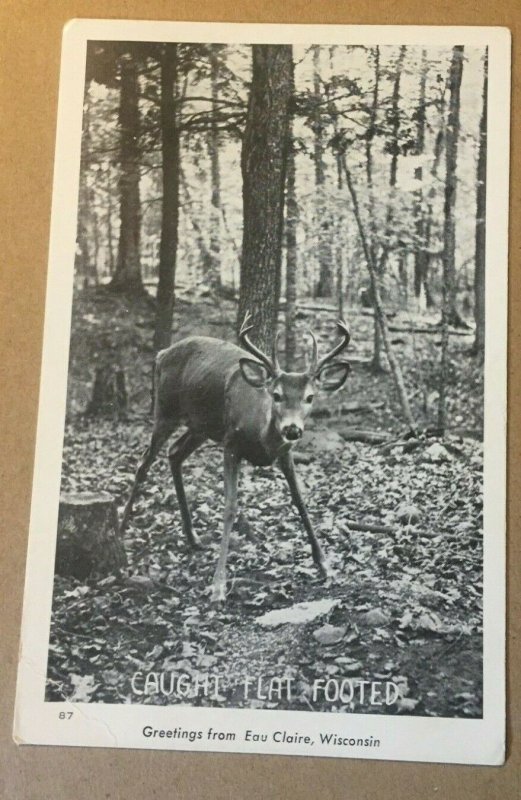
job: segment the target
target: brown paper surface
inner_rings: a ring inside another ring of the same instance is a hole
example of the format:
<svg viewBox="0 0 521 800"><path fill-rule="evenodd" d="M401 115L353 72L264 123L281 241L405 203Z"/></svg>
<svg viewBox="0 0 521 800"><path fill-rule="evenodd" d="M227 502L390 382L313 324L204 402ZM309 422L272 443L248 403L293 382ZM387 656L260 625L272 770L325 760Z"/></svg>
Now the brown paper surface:
<svg viewBox="0 0 521 800"><path fill-rule="evenodd" d="M450 800L472 800L521 798L521 672L521 639L517 636L521 617L521 550L518 521L521 516L521 486L517 454L521 452L521 414L518 401L521 388L521 275L516 268L521 249L521 135L521 63L518 50L521 33L521 3L517 0L375 0L318 0L267 0L261 5L253 0L209 0L168 2L164 0L4 0L0 6L0 117L2 148L0 180L1 237L0 330L0 467L2 634L0 797L12 800L60 800L110 798L283 798L349 800L446 798ZM61 36L63 24L73 17L298 23L498 25L510 27L514 39L510 235L509 411L508 674L507 764L503 767L474 767L354 760L53 747L16 747L11 737L33 463L44 308Z"/></svg>

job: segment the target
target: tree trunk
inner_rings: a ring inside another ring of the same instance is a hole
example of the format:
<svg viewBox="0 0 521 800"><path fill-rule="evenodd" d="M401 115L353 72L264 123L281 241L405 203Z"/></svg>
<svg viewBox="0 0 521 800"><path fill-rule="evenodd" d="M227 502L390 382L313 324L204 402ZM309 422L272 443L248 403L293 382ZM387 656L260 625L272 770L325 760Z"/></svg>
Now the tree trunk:
<svg viewBox="0 0 521 800"><path fill-rule="evenodd" d="M394 224L395 196L398 168L398 159L400 148L399 136L400 132L400 94L401 78L406 51L406 46L401 46L395 67L391 105L391 136L389 146L391 157L389 173L389 197L387 205L385 226L383 240L378 257L374 262L377 270L377 278L381 286L390 250Z"/></svg>
<svg viewBox="0 0 521 800"><path fill-rule="evenodd" d="M116 269L110 284L111 290L128 295L141 295L144 291L142 281L140 259L140 233L141 223L139 145L140 129L138 71L135 57L128 53L120 57L120 94L119 117L120 149L121 169L119 182L120 204L120 227L118 253Z"/></svg>
<svg viewBox="0 0 521 800"><path fill-rule="evenodd" d="M92 393L91 398L85 412L85 417L106 418L116 420L123 420L127 419L128 399L124 370L115 353L100 342L101 347L107 352L96 366Z"/></svg>
<svg viewBox="0 0 521 800"><path fill-rule="evenodd" d="M379 100L380 78L380 50L377 45L372 52L374 67L374 80L366 144L366 169L369 203L369 241L367 242L373 265L377 260L377 238L373 176L373 144L376 133L376 126ZM384 371L382 355L381 335L376 313L374 317L373 342L373 356L371 364L372 371L378 373Z"/></svg>
<svg viewBox="0 0 521 800"><path fill-rule="evenodd" d="M77 251L75 257L75 270L77 277L81 277L82 287L86 289L90 286L94 263L91 257L92 227L92 190L89 186L88 178L89 172L89 163L91 152L90 115L90 97L86 87L84 94L84 114L81 147L81 171L79 191L77 241Z"/></svg>
<svg viewBox="0 0 521 800"><path fill-rule="evenodd" d="M219 73L218 45L210 45L211 88L212 108L208 138L208 150L210 159L211 177L211 210L210 233L210 252L211 258L208 275L208 281L211 289L215 291L221 287L221 276L220 272L221 264L221 243L222 237L221 233L222 225L219 146L219 131L217 119L218 111L219 89L218 85Z"/></svg>
<svg viewBox="0 0 521 800"><path fill-rule="evenodd" d="M421 185L415 193L414 211L416 243L414 257L414 289L415 297L419 301L422 296L427 297L427 287L428 261L426 235L426 223L423 210L423 188ZM426 106L426 84L428 67L427 63L426 50L422 50L420 72L419 96L416 117L417 124L416 145L416 156L423 156L425 148ZM423 181L423 167L419 166L416 171L415 177L418 181Z"/></svg>
<svg viewBox="0 0 521 800"><path fill-rule="evenodd" d="M86 210L83 206L81 197L83 193L80 187L80 207L78 217L77 244L77 251L75 255L75 271L77 278L81 277L82 284L82 288L88 288L89 284L89 276L91 273L91 264L89 250L88 228L86 222Z"/></svg>
<svg viewBox="0 0 521 800"><path fill-rule="evenodd" d="M113 243L113 231L112 218L113 210L112 187L112 182L111 178L112 172L110 164L109 164L107 172L107 237L108 259L108 264L109 274L112 278L115 270L115 265Z"/></svg>
<svg viewBox="0 0 521 800"><path fill-rule="evenodd" d="M477 172L475 252L474 297L474 312L476 328L472 352L483 360L485 341L485 290L486 244L486 180L487 158L487 124L488 102L488 49L485 55L483 70L483 80L482 109L479 132L479 144Z"/></svg>
<svg viewBox="0 0 521 800"><path fill-rule="evenodd" d="M242 148L241 162L243 179L243 238L239 305L237 325L239 330L247 310L251 312L254 326L252 337L260 347L271 350L276 329L281 280L281 257L284 210L284 192L287 163L287 152L290 118L290 106L293 66L291 45L253 45L252 81Z"/></svg>
<svg viewBox="0 0 521 800"><path fill-rule="evenodd" d="M391 190L391 195L396 186L397 178L399 147L400 119L400 96L401 78L406 51L406 46L401 46L395 67L391 108L392 127L391 144L391 158L389 178L389 186ZM392 202L388 206L387 223L387 228L390 229L394 215L394 208Z"/></svg>
<svg viewBox="0 0 521 800"><path fill-rule="evenodd" d="M161 95L160 104L162 143L162 180L163 192L159 262L159 277L156 301L156 318L153 345L155 352L170 346L175 294L175 273L178 241L180 138L176 117L176 105L175 94L177 75L177 43L165 44L161 56Z"/></svg>
<svg viewBox="0 0 521 800"><path fill-rule="evenodd" d="M287 172L286 197L287 208L286 217L286 298L285 321L285 345L286 369L291 371L295 369L296 353L296 312L297 290L297 241L298 207L296 196L296 163L293 141L289 144Z"/></svg>
<svg viewBox="0 0 521 800"><path fill-rule="evenodd" d="M343 320L344 316L344 294L345 290L344 285L344 267L343 248L339 246L336 251L336 285L338 308L338 315L340 320ZM342 232L341 219L339 219L337 224L336 235L340 238Z"/></svg>
<svg viewBox="0 0 521 800"><path fill-rule="evenodd" d="M345 292L344 267L344 254L347 244L345 233L346 225L343 211L335 203L335 209L332 216L334 223L332 233L332 240L331 249L334 256L333 261L333 265L335 272L335 285L337 298L338 312L338 318L343 321L344 315L344 296ZM335 153L337 177L337 188L340 192L343 188L343 171L341 158L339 153ZM334 58L335 50L335 46L329 48L329 64L332 75L335 73L335 62ZM333 121L335 137L339 134L338 116L335 112Z"/></svg>
<svg viewBox="0 0 521 800"><path fill-rule="evenodd" d="M94 189L90 187L89 194L89 208L90 226L92 234L93 248L92 271L92 279L94 286L99 286L99 281L98 265L99 259L99 228L98 217L95 208L95 203L96 201Z"/></svg>
<svg viewBox="0 0 521 800"><path fill-rule="evenodd" d="M328 205L325 196L325 189L326 177L324 161L325 146L320 105L322 98L320 72L320 46L313 46L313 63L314 75L313 80L315 108L313 113L314 159L316 195L315 197L316 211L315 217L317 241L317 258L319 269L319 276L315 291L315 297L332 297L334 293L334 279L332 259L332 237L331 222Z"/></svg>
<svg viewBox="0 0 521 800"><path fill-rule="evenodd" d="M431 243L434 218L433 206L437 191L438 179L438 174L445 143L445 101L443 95L440 102L439 118L440 116L440 128L436 136L434 146L432 167L430 172L431 176L431 187L428 193L427 209L425 223L425 252L426 256L425 267L426 272L424 284L426 308L432 308L436 305L432 295L429 280L429 276L431 260L431 256L429 251Z"/></svg>
<svg viewBox="0 0 521 800"><path fill-rule="evenodd" d="M62 494L60 498L55 563L55 573L65 577L72 577L81 581L96 576L119 574L127 567L127 560L125 550L118 536L118 519L114 500L110 495L103 493L80 493L76 494Z"/></svg>
<svg viewBox="0 0 521 800"><path fill-rule="evenodd" d="M416 432L416 425L412 413L400 365L394 353L390 338L386 316L381 297L376 268L361 217L357 195L347 163L343 154L342 161L347 186L350 194L354 214L370 278L373 297L374 311L380 331L383 344L399 397L403 415L411 432Z"/></svg>
<svg viewBox="0 0 521 800"><path fill-rule="evenodd" d="M379 97L380 75L380 50L378 45L371 51L374 64L374 80L368 128L366 139L366 172L370 198L370 208L373 212L374 204L373 179L373 160L372 147L376 132L376 127ZM372 216L370 225L374 226L374 220ZM368 243L372 246L375 243L372 241ZM372 227L370 232L374 233L374 227Z"/></svg>
<svg viewBox="0 0 521 800"><path fill-rule="evenodd" d="M456 246L455 215L457 191L457 167L460 126L460 92L462 79L464 52L463 46L455 46L453 50L449 75L449 106L446 136L446 172L444 202L444 230L443 235L444 245L443 260L444 304L448 323L458 327L462 326L462 320L456 308L456 285L455 256Z"/></svg>
<svg viewBox="0 0 521 800"><path fill-rule="evenodd" d="M455 259L456 242L455 217L457 182L457 160L460 123L459 117L460 103L460 92L462 76L464 51L463 46L454 46L452 53L449 76L449 110L446 134L446 173L444 207L443 291L441 329L442 327L439 387L438 426L443 436L447 423L446 396L449 362L449 324L457 325L462 322L456 310Z"/></svg>
<svg viewBox="0 0 521 800"><path fill-rule="evenodd" d="M196 263L201 265L203 275L206 279L210 275L212 267L212 256L207 246L203 230L198 222L199 212L192 199L183 169L180 166L179 171L180 194L184 220L187 224L188 231L190 225L195 235L195 241L199 252L200 260L196 259ZM196 272L191 281L193 286L198 280L198 276ZM189 231L186 235L190 236Z"/></svg>

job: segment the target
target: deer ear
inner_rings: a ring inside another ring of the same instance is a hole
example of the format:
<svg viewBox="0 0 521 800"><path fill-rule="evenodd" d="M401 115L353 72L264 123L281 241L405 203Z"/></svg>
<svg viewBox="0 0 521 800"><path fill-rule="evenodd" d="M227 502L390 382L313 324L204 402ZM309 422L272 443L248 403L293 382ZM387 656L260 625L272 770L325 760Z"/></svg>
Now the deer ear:
<svg viewBox="0 0 521 800"><path fill-rule="evenodd" d="M350 363L346 361L339 361L325 365L319 372L316 377L322 390L329 391L333 391L338 389L344 384L351 369Z"/></svg>
<svg viewBox="0 0 521 800"><path fill-rule="evenodd" d="M255 360L247 358L241 358L239 362L241 373L247 383L256 388L264 387L271 379L271 375L265 365Z"/></svg>

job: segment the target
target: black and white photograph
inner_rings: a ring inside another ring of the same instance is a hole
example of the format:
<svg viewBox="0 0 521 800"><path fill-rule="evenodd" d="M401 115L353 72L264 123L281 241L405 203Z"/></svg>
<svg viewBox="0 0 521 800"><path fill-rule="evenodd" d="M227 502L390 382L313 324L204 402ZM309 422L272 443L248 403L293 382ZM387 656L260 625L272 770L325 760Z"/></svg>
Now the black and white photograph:
<svg viewBox="0 0 521 800"><path fill-rule="evenodd" d="M46 402L56 427L40 417L27 586L26 609L46 657L31 695L61 722L60 731L38 741L65 744L78 707L85 727L94 714L133 712L133 743L127 746L500 763L503 757L504 439L505 435L507 150L509 42L501 29L413 29L332 28L334 35L297 26L201 26L147 23L75 22L65 36L61 87L72 103L60 102L41 409ZM431 719L454 721L454 743L432 745ZM31 587L31 568L44 550L48 574L40 600ZM29 674L22 652L17 701L22 708ZM71 734L71 743L97 743L92 732ZM407 720L422 720L420 744ZM255 715L219 718L220 709Z"/></svg>

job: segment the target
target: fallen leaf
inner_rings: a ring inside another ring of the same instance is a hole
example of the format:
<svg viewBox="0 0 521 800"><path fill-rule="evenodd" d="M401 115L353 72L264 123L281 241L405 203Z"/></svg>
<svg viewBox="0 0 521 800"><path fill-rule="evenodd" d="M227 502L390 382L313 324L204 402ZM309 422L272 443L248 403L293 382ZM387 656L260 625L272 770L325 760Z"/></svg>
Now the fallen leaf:
<svg viewBox="0 0 521 800"><path fill-rule="evenodd" d="M326 623L326 624L314 631L313 636L321 645L330 645L335 644L342 640L347 630L346 626L337 627Z"/></svg>
<svg viewBox="0 0 521 800"><path fill-rule="evenodd" d="M374 627L387 624L389 622L389 618L388 614L379 608L375 608L368 611L362 615L362 621L369 625Z"/></svg>

